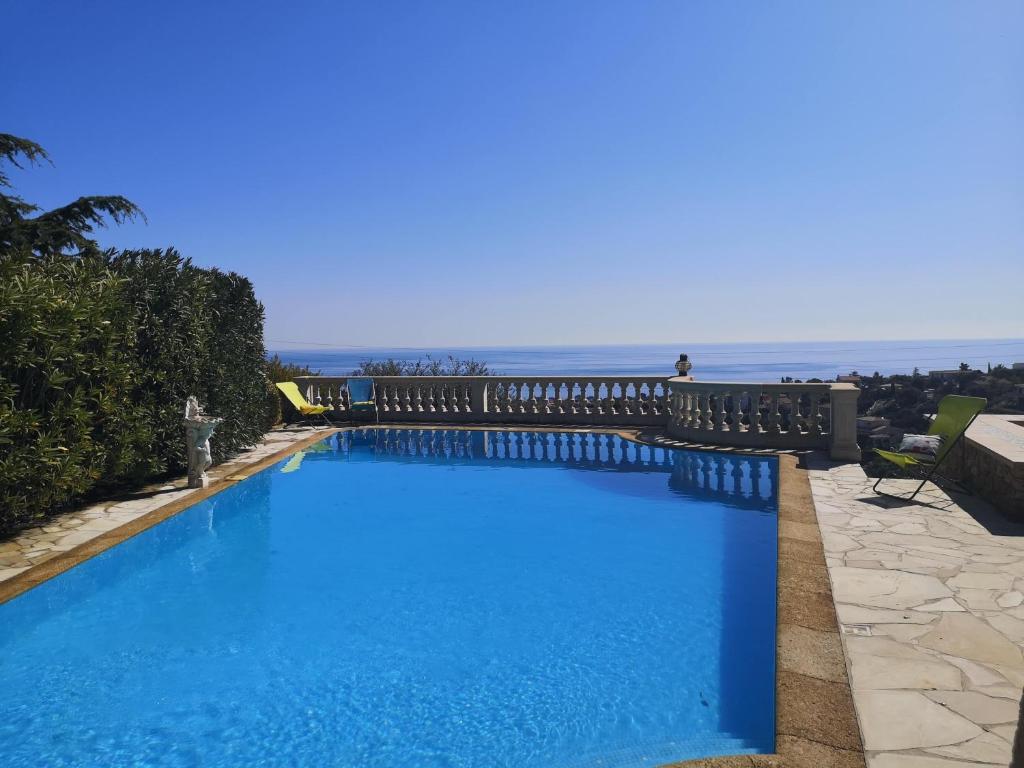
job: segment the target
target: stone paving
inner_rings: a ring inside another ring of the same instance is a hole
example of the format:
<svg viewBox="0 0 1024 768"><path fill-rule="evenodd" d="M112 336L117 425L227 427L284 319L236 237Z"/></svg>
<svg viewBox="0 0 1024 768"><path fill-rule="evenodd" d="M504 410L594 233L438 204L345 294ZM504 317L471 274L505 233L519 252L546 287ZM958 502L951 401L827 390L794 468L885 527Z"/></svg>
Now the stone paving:
<svg viewBox="0 0 1024 768"><path fill-rule="evenodd" d="M1009 761L1024 677L1024 525L1009 522L976 498L955 495L955 501L931 484L914 504L877 497L859 464L832 465L809 456L810 477L854 698L869 768L952 768L956 766L1006 766ZM886 480L883 486L889 492L910 492L915 482Z"/></svg>
<svg viewBox="0 0 1024 768"><path fill-rule="evenodd" d="M145 487L129 494L74 510L49 520L45 525L24 530L14 538L0 542L0 583L104 533L196 492L186 487L186 479L182 477L169 482ZM226 463L211 468L208 472L212 484L247 465L257 462L313 434L312 428L298 429L278 429L267 434L262 442Z"/></svg>

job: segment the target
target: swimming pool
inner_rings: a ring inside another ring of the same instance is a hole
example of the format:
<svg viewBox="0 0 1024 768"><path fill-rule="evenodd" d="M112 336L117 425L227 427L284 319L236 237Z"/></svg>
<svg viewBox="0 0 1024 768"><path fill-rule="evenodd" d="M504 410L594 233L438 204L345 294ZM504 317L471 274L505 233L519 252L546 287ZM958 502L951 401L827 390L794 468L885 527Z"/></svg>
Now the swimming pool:
<svg viewBox="0 0 1024 768"><path fill-rule="evenodd" d="M386 766L560 768L573 766L640 767L707 755L773 751L774 734L775 607L778 467L776 459L654 448L607 434L371 429L338 433L0 606L0 750L4 766Z"/></svg>

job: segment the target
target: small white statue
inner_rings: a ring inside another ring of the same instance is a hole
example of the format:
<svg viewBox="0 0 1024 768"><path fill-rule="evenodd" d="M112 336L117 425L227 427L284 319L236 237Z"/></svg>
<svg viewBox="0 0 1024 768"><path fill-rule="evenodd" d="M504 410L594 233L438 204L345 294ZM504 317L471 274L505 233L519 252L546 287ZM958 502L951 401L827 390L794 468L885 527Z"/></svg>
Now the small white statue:
<svg viewBox="0 0 1024 768"><path fill-rule="evenodd" d="M188 488L206 488L210 481L205 471L212 463L210 438L214 430L224 419L220 418L204 415L196 397L191 395L186 402L184 422L185 426L188 467Z"/></svg>

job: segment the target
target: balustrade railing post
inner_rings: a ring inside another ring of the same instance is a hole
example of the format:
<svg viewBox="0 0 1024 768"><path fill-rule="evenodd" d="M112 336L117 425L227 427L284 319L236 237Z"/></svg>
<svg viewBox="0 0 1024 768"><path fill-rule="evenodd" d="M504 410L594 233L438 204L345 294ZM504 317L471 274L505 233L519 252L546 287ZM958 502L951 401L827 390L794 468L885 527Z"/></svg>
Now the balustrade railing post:
<svg viewBox="0 0 1024 768"><path fill-rule="evenodd" d="M470 410L473 415L481 415L487 412L487 393L488 385L486 381L478 380L474 380L469 384L470 390Z"/></svg>
<svg viewBox="0 0 1024 768"><path fill-rule="evenodd" d="M856 424L856 408L859 392L854 384L839 383L830 385L830 412L831 416L830 443L830 455L832 459L842 461L861 461L861 452L857 443Z"/></svg>

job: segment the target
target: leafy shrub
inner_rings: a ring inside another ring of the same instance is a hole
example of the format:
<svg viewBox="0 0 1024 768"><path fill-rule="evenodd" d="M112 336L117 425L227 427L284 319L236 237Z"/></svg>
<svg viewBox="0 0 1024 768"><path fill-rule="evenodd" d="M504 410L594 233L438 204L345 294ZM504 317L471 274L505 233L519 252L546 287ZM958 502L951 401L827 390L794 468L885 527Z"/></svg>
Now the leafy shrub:
<svg viewBox="0 0 1024 768"><path fill-rule="evenodd" d="M160 468L157 456L152 451L153 434L146 412L132 403L134 324L123 298L124 281L97 260L44 260L10 254L0 259L0 386L0 533L34 522L95 488L135 482Z"/></svg>
<svg viewBox="0 0 1024 768"><path fill-rule="evenodd" d="M215 463L257 441L263 435L265 420L266 375L264 367L263 307L257 300L250 280L235 274L197 267L172 248L107 253L111 268L126 279L126 290L136 318L137 334L136 347L138 380L134 398L150 409L158 440L173 449L162 452L164 470L180 471L185 468L181 423L186 397L194 394L207 412L224 418L211 443Z"/></svg>
<svg viewBox="0 0 1024 768"><path fill-rule="evenodd" d="M264 307L257 299L251 281L235 273L226 273L214 269L208 271L211 289L210 310L211 329L205 375L205 401L201 395L199 400L210 413L224 417L225 421L218 428L212 443L214 461L218 462L261 439L264 432L266 384L266 353L263 337Z"/></svg>
<svg viewBox="0 0 1024 768"><path fill-rule="evenodd" d="M475 360L471 358L465 360L449 355L446 361L437 360L428 355L425 361L421 358L414 361L389 359L381 361L367 360L360 363L358 368L351 373L355 376L485 376L494 375L485 362Z"/></svg>
<svg viewBox="0 0 1024 768"><path fill-rule="evenodd" d="M216 462L259 440L267 424L268 383L263 342L263 310L248 280L236 274L198 268L172 250L152 250L41 259L24 251L0 256L0 436L0 535L35 522L96 490L136 484L155 475L183 470L186 462L182 422L185 399L194 394L209 412L226 418L211 441Z"/></svg>
<svg viewBox="0 0 1024 768"><path fill-rule="evenodd" d="M291 381L300 376L318 376L322 374L319 370L314 370L306 366L284 362L276 352L267 361L267 375L272 383Z"/></svg>
<svg viewBox="0 0 1024 768"><path fill-rule="evenodd" d="M197 268L172 249L104 253L90 236L96 227L143 215L138 206L121 196L86 196L48 212L12 193L4 163L20 167L50 160L44 149L30 140L0 133L0 480L0 535L37 521L97 489L135 484L147 477L185 468L182 416L186 397L195 394L210 412L224 417L212 444L215 462L254 442L262 435L268 416L262 308L248 280L236 274Z"/></svg>
<svg viewBox="0 0 1024 768"><path fill-rule="evenodd" d="M280 393L272 381L268 378L266 382L266 389L264 403L264 420L263 424L265 431L282 422L283 417Z"/></svg>

